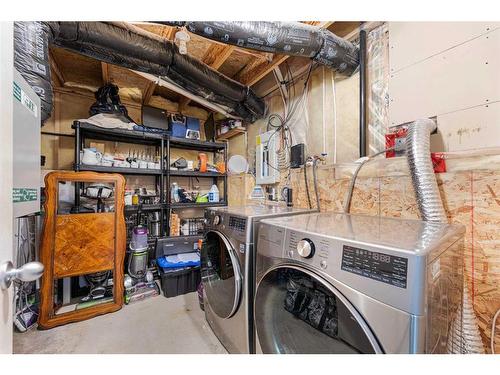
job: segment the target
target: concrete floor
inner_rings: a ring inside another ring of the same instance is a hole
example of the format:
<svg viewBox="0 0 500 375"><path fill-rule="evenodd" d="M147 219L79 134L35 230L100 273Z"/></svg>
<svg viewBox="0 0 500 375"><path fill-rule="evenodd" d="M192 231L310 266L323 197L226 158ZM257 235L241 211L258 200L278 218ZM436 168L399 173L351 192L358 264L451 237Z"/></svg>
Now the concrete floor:
<svg viewBox="0 0 500 375"><path fill-rule="evenodd" d="M187 353L227 353L205 321L204 312L200 310L196 292L172 298L158 296L129 305L125 305L120 311L80 322L66 325L43 331L34 329L24 333L14 333L14 353L32 354L37 353L83 354L120 353L168 354Z"/></svg>

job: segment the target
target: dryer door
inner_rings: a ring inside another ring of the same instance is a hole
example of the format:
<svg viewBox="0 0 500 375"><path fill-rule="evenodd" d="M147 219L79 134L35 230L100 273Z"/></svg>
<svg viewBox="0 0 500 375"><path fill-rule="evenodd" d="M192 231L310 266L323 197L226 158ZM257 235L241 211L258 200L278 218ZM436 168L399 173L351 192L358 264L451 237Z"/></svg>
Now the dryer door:
<svg viewBox="0 0 500 375"><path fill-rule="evenodd" d="M327 353L331 354L366 353L382 353L380 346L361 316L339 291L330 285L323 279L311 271L292 265L283 265L270 269L261 280L257 288L255 299L255 320L258 342L263 353Z"/></svg>
<svg viewBox="0 0 500 375"><path fill-rule="evenodd" d="M242 280L238 258L235 251L226 237L221 233L217 231L208 231L205 235L203 242L201 253L201 267L202 279L206 297L211 308L220 318L230 318L236 311L239 304L242 288Z"/></svg>

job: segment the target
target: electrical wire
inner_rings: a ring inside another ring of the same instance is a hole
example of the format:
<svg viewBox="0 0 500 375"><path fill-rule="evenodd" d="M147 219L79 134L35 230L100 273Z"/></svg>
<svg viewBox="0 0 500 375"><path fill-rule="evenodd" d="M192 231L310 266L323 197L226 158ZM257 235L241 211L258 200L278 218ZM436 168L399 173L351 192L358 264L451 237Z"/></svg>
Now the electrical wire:
<svg viewBox="0 0 500 375"><path fill-rule="evenodd" d="M291 131L291 127L294 123L292 121L299 108L303 108L307 98L308 85L311 77L311 72L318 65L313 62L311 62L307 71L307 75L303 85L302 91L298 97L295 87L298 83L292 73L288 64L284 64L286 73L285 78L291 85L285 85L281 93L284 105L283 116L275 113L269 115L266 126L267 131L274 128L274 131L269 138L268 142L279 134L280 138L280 146L277 152L278 156L277 165L273 165L267 160L266 165L277 171L288 170L287 176L285 180L288 187L291 175L290 166L290 158L291 148L293 144L293 136ZM277 80L279 85L282 83Z"/></svg>

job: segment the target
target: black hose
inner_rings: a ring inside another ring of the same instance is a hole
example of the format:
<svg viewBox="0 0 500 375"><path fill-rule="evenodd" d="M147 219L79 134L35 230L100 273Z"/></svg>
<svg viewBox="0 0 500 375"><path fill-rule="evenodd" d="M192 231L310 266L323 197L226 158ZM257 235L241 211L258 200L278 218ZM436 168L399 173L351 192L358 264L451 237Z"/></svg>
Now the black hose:
<svg viewBox="0 0 500 375"><path fill-rule="evenodd" d="M359 60L360 64L359 97L359 103L360 107L359 110L360 114L359 127L359 152L361 158L367 155L367 149L366 145L367 139L367 107L366 102L367 62L366 31L361 29L359 39L360 37L360 56Z"/></svg>

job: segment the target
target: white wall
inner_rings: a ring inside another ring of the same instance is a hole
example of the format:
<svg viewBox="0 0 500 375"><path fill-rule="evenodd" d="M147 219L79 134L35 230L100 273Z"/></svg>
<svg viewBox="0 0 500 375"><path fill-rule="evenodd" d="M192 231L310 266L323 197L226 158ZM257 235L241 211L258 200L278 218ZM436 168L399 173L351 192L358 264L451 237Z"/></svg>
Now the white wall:
<svg viewBox="0 0 500 375"><path fill-rule="evenodd" d="M433 138L434 151L458 151L492 147L500 147L500 23L450 22L390 22L389 27L389 63L390 67L389 84L389 127L412 121L421 117L437 117L439 135Z"/></svg>

